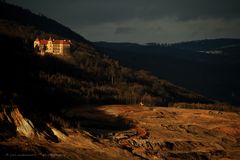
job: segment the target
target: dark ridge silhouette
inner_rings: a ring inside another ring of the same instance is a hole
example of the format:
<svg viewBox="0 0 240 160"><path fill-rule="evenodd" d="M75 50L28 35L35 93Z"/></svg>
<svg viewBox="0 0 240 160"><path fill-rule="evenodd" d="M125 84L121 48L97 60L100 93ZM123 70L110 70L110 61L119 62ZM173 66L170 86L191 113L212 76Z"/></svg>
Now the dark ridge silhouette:
<svg viewBox="0 0 240 160"><path fill-rule="evenodd" d="M33 13L29 10L21 8L21 7L4 2L0 1L0 19L2 20L6 20L8 21L17 23L16 29L22 30L21 29L21 25L24 26L28 27L30 29L42 31L49 34L53 34L61 36L70 39L81 42L90 43L90 42L78 34L74 32L70 29L61 24L56 21L49 18L43 15L38 15ZM32 38L36 38L36 36L40 33L36 33ZM9 29L11 28L6 28Z"/></svg>
<svg viewBox="0 0 240 160"><path fill-rule="evenodd" d="M240 44L240 39L220 38L222 39L210 39L194 41L184 42L177 43L170 45L176 48L188 50L197 51L204 51L220 49L227 47L229 47L237 45L239 46Z"/></svg>

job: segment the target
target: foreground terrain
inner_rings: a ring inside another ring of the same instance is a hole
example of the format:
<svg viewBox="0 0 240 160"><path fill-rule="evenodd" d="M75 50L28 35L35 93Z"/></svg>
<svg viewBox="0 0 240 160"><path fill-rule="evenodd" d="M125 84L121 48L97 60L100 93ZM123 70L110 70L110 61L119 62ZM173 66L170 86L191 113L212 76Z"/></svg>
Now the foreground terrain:
<svg viewBox="0 0 240 160"><path fill-rule="evenodd" d="M240 117L239 113L205 110L179 109L175 108L164 108L160 107L156 108L133 106L112 105L114 106L104 106L92 108L74 108L63 112L68 117L79 121L80 125L78 129L63 128L62 131L52 127L52 131L58 138L59 142L55 142L41 138L41 136L28 137L20 136L8 138L0 141L0 147L1 159L26 158L53 159L145 159L238 159L240 156Z"/></svg>

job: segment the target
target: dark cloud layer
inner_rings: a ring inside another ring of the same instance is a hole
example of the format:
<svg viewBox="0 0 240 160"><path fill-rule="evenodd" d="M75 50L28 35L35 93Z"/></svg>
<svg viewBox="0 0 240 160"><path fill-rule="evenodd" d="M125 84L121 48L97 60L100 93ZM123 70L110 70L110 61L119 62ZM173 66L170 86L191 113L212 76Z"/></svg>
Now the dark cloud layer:
<svg viewBox="0 0 240 160"><path fill-rule="evenodd" d="M117 29L116 27L115 33L118 34L129 34L136 31L136 29L131 27L118 27Z"/></svg>
<svg viewBox="0 0 240 160"><path fill-rule="evenodd" d="M43 14L55 19L64 24L69 26L81 34L85 35L87 39L94 40L123 41L145 42L150 41L172 41L187 40L204 38L214 38L219 36L232 37L239 37L240 33L236 30L239 25L240 15L240 0L150 0L83 0L43 0L39 1L27 0L7 0L10 2L28 8L34 12ZM162 37L154 37L154 32L165 32L158 35ZM216 30L222 30L221 34L217 36ZM136 39L130 38L128 37L136 37ZM178 29L175 27L181 27Z"/></svg>

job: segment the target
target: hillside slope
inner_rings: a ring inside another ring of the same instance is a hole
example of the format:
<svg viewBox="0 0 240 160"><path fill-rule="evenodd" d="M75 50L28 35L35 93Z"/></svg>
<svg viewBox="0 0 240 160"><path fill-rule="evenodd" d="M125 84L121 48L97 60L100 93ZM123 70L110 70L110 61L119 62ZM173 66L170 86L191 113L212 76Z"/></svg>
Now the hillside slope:
<svg viewBox="0 0 240 160"><path fill-rule="evenodd" d="M206 96L231 103L236 105L240 104L239 98L240 94L240 85L239 83L240 77L237 70L240 68L239 39L218 39L216 40L207 40L187 42L176 44L163 45L157 44L151 44L143 45L127 43L118 43L96 42L95 44L99 50L110 56L110 57L118 60L125 65L137 69L145 69L150 71L159 77L167 80L189 89L200 93Z"/></svg>
<svg viewBox="0 0 240 160"><path fill-rule="evenodd" d="M53 102L59 105L62 104L89 103L93 104L98 103L120 103L135 104L144 101L150 105L166 105L170 102L180 101L201 102L209 102L209 100L199 95L160 79L145 71L135 71L122 66L118 62L111 59L98 52L91 43L62 25L54 21L32 13L19 7L0 2L3 9L2 12L1 22L4 22L0 29L1 51L2 49L1 60L1 89L3 93L7 92L13 93L23 101L23 97L27 97L29 101L36 101L35 105L46 102L49 103ZM36 28L38 33L50 35L54 37L63 37L73 39L73 48L72 53L57 57L49 55L44 57L39 56L33 53L32 42L33 33L28 30ZM56 28L61 28L61 32L57 32ZM9 15L4 13L10 11ZM66 97L60 100L59 97ZM30 20L35 18L35 22ZM56 102L54 99L58 99ZM13 23L16 25L11 25Z"/></svg>
<svg viewBox="0 0 240 160"><path fill-rule="evenodd" d="M64 110L73 107L94 106L102 104L137 104L142 102L146 105L152 106L159 105L166 106L170 103L179 102L192 102L213 103L215 102L200 95L177 86L164 80L159 79L148 72L143 70L138 71L130 69L119 64L119 62L109 58L97 51L91 43L83 40L71 39L73 42L72 52L61 56L53 56L51 55L41 56L33 52L33 43L32 34L29 29L38 28L37 24L27 25L14 21L10 16L8 21L8 18L0 19L0 22L4 22L0 30L0 48L1 52L0 57L0 109L4 106L18 106L19 111L24 115L27 120L28 118L39 132L47 132L50 128L46 125L50 123L54 126L60 129L62 125L67 125L72 127L76 127L80 124L77 120L66 118L63 114ZM64 34L69 32L68 28L64 27L63 32L59 35L47 33L45 29L36 31L38 33L50 35L54 38L64 38ZM20 10L24 13L20 16L33 13L17 7L0 2L1 5L7 5L10 10ZM101 116L106 114L99 113ZM45 22L48 23L48 18Z"/></svg>

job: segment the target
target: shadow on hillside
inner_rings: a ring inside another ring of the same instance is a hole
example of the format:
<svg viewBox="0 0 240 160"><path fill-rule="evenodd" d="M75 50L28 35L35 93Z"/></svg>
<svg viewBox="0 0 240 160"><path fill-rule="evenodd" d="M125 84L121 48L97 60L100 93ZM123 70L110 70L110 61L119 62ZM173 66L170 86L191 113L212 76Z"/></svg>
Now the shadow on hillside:
<svg viewBox="0 0 240 160"><path fill-rule="evenodd" d="M65 116L69 118L72 122L72 126L75 126L75 128L79 128L85 130L95 136L99 137L103 137L110 136L115 132L126 130L130 129L130 128L134 127L134 125L133 121L127 119L121 116L116 116L108 114L105 111L101 110L97 107L86 108L84 107L82 108L78 107L80 108L75 108L68 110L70 111L65 112Z"/></svg>
<svg viewBox="0 0 240 160"><path fill-rule="evenodd" d="M8 100L13 101L13 103L18 104L25 107L36 108L43 110L47 109L47 111L57 109L77 103L85 101L77 94L79 93L74 94L74 92L68 93L72 86L68 86L64 81L69 81L63 78L67 77L71 77L74 79L82 79L86 81L90 82L94 81L94 75L78 68L64 61L52 56L47 56L43 57L35 54L30 50L31 46L26 46L22 39L9 37L4 35L0 35L0 40L1 44L0 47L1 51L0 58L0 91L5 95ZM46 73L46 76L58 74L60 78L50 82L45 79L40 78L40 73Z"/></svg>
<svg viewBox="0 0 240 160"><path fill-rule="evenodd" d="M35 54L30 50L31 46L27 47L22 39L8 37L4 35L0 35L0 40L1 44L0 48L2 52L0 55L0 104L16 104L20 109L24 116L32 121L37 130L51 133L51 130L46 126L46 122L52 121L48 114L51 113L60 116L65 116L61 114L61 109L65 109L85 103L89 100L84 99L80 92L71 92L72 90L71 86L67 86L66 79L61 78L65 76L74 78L72 79L82 79L90 83L96 81L95 76L77 67L55 57L51 56L47 56L43 57ZM74 127L78 127L78 123L83 128L91 133L91 134L96 135L130 128L132 123L121 117L116 117L108 115L101 111L97 110L97 108L92 108L89 110L83 112L87 114L81 114L77 117L65 117L66 123L70 123ZM47 73L49 75L58 74L60 78L50 82L45 79L38 78L41 72ZM52 140L56 141L56 136ZM74 88L76 91L80 88ZM61 129L61 125L57 128Z"/></svg>

